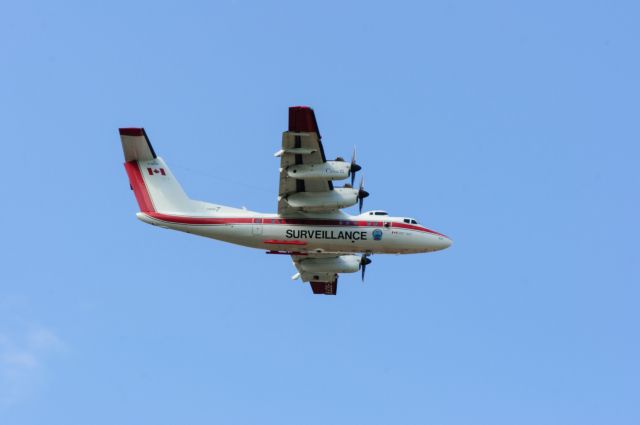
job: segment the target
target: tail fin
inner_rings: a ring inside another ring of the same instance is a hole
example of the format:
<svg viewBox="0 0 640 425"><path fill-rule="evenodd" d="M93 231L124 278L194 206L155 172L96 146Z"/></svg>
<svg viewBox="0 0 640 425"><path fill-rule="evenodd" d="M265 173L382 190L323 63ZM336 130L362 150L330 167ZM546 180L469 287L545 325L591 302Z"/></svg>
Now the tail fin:
<svg viewBox="0 0 640 425"><path fill-rule="evenodd" d="M156 155L143 128L119 128L125 159L125 166L129 179L131 187L142 212L153 212L174 213L189 212L194 210L198 202L190 200L164 161Z"/></svg>

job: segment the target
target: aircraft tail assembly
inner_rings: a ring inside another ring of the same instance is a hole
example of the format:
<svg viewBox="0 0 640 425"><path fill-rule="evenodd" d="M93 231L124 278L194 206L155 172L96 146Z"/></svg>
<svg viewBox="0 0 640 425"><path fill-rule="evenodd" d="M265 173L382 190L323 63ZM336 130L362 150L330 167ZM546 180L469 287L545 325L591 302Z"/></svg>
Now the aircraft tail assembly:
<svg viewBox="0 0 640 425"><path fill-rule="evenodd" d="M178 214L203 212L207 209L205 203L189 199L179 183L163 159L157 156L143 128L122 128L119 130L125 158L125 168L127 172L132 190L133 190L141 212L156 212Z"/></svg>

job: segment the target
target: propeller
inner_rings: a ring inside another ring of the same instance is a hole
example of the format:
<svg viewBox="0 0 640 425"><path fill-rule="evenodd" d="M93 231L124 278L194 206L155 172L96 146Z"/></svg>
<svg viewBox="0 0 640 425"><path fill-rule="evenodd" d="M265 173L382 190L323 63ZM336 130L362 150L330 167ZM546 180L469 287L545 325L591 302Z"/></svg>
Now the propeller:
<svg viewBox="0 0 640 425"><path fill-rule="evenodd" d="M366 253L362 255L360 263L361 274L362 282L364 282L365 273L366 267L366 265L370 264L373 261L368 258L368 253L367 255Z"/></svg>
<svg viewBox="0 0 640 425"><path fill-rule="evenodd" d="M363 202L364 198L368 197L371 194L365 190L364 189L364 175L361 180L360 185L357 196L359 201L359 212L362 213Z"/></svg>
<svg viewBox="0 0 640 425"><path fill-rule="evenodd" d="M356 150L355 146L354 146L349 173L351 177L351 186L353 186L355 178L355 174L363 168L355 162L356 154Z"/></svg>

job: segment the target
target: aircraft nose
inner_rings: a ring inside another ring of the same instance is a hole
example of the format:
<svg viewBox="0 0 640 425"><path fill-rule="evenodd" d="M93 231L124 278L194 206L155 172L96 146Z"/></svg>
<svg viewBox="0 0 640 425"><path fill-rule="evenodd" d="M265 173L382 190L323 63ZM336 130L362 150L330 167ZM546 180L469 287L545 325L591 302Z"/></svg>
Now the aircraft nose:
<svg viewBox="0 0 640 425"><path fill-rule="evenodd" d="M438 235L436 238L436 250L442 250L447 248L451 246L453 241L449 238L443 235Z"/></svg>

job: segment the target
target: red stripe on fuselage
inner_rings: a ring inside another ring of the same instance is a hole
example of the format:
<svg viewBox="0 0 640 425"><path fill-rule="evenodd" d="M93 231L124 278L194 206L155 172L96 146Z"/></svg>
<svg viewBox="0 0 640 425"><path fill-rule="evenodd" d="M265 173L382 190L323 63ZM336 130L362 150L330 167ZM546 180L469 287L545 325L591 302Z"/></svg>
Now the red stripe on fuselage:
<svg viewBox="0 0 640 425"><path fill-rule="evenodd" d="M392 222L392 227L395 228L401 228L405 229L414 230L430 233L441 236L446 237L448 237L445 235L440 233L424 227L402 223L396 222Z"/></svg>
<svg viewBox="0 0 640 425"><path fill-rule="evenodd" d="M239 224L252 224L254 219L252 218L222 218L202 217L180 216L171 215L153 212L146 215L156 219L171 223L193 225L216 225Z"/></svg>
<svg viewBox="0 0 640 425"><path fill-rule="evenodd" d="M288 245L305 245L308 243L307 242L296 240L289 240L291 241L285 240L266 240L262 242L266 244Z"/></svg>
<svg viewBox="0 0 640 425"><path fill-rule="evenodd" d="M132 188L141 211L147 213L153 213L155 209L142 175L137 161L129 161L124 164Z"/></svg>
<svg viewBox="0 0 640 425"><path fill-rule="evenodd" d="M316 226L369 227L382 228L385 222L373 221L329 220L308 219L260 218L261 223L254 223L255 218L251 217L226 217L222 218L179 216L155 213L146 214L153 218L171 223L193 225L218 225L241 224L272 225L295 225ZM429 229L419 226L396 222L391 222L391 228L400 228L424 232L446 237L445 235Z"/></svg>

